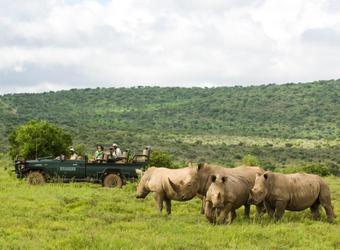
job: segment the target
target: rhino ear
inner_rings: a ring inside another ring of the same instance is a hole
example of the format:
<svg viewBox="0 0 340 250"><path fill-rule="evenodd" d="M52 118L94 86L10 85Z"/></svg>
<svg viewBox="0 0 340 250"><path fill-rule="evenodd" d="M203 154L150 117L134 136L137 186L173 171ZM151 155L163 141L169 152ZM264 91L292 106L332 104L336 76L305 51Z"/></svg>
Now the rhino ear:
<svg viewBox="0 0 340 250"><path fill-rule="evenodd" d="M197 171L201 170L204 166L204 163L198 163Z"/></svg>
<svg viewBox="0 0 340 250"><path fill-rule="evenodd" d="M179 192L180 191L180 187L171 181L169 177L168 179L169 183L171 187L172 187L175 192Z"/></svg>
<svg viewBox="0 0 340 250"><path fill-rule="evenodd" d="M227 181L228 177L224 176L221 178L221 179L223 183Z"/></svg>
<svg viewBox="0 0 340 250"><path fill-rule="evenodd" d="M214 175L211 176L211 181L214 182L216 181L216 176Z"/></svg>
<svg viewBox="0 0 340 250"><path fill-rule="evenodd" d="M269 176L269 173L267 172L263 174L264 178L267 180Z"/></svg>

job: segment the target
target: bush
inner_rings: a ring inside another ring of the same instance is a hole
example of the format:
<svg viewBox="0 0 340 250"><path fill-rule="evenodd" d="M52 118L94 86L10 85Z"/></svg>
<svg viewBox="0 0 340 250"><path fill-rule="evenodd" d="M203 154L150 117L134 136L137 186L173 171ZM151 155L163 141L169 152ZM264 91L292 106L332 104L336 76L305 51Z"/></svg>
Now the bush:
<svg viewBox="0 0 340 250"><path fill-rule="evenodd" d="M288 174L302 172L302 168L301 167L289 166L289 167L281 168L277 168L274 170L281 173Z"/></svg>
<svg viewBox="0 0 340 250"><path fill-rule="evenodd" d="M46 121L36 120L32 120L22 125L17 127L16 130L9 135L10 151L9 150L10 155L13 159L19 155L27 159L32 159L38 157L52 156L56 156L68 153L68 147L72 145L72 141L71 136L62 129L53 124Z"/></svg>
<svg viewBox="0 0 340 250"><path fill-rule="evenodd" d="M255 156L248 154L244 156L242 160L243 164L250 166L259 166L260 164L260 163L256 156Z"/></svg>
<svg viewBox="0 0 340 250"><path fill-rule="evenodd" d="M86 153L86 146L83 144L79 144L74 147L76 152L79 156L84 156Z"/></svg>
<svg viewBox="0 0 340 250"><path fill-rule="evenodd" d="M326 176L331 175L331 170L328 166L322 165L306 165L308 166L304 166L303 169L304 172L309 173L316 174L322 176Z"/></svg>
<svg viewBox="0 0 340 250"><path fill-rule="evenodd" d="M154 150L152 151L151 152L150 161L148 165L148 166L163 167L172 168L173 166L173 164L170 156L169 153L162 151L158 150Z"/></svg>
<svg viewBox="0 0 340 250"><path fill-rule="evenodd" d="M340 176L340 166L335 163L331 163L329 167L331 174L335 176Z"/></svg>
<svg viewBox="0 0 340 250"><path fill-rule="evenodd" d="M271 171L275 171L276 167L271 163L270 162L266 162L262 164L263 169L266 170Z"/></svg>

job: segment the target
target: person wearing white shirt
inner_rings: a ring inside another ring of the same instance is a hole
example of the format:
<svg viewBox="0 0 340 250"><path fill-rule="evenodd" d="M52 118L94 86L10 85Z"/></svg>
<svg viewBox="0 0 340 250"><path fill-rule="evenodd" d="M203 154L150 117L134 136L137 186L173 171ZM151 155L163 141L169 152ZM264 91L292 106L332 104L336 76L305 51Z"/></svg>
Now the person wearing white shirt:
<svg viewBox="0 0 340 250"><path fill-rule="evenodd" d="M113 149L113 155L116 157L114 158L122 157L122 153L120 149L117 144L113 143L112 145Z"/></svg>

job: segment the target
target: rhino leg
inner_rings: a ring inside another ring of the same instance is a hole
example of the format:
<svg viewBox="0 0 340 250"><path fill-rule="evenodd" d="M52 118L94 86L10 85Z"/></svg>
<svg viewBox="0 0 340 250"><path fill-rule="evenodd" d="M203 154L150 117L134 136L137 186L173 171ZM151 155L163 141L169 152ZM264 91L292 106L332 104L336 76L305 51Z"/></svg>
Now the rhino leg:
<svg viewBox="0 0 340 250"><path fill-rule="evenodd" d="M328 222L331 223L333 222L335 217L336 217L332 207L330 193L328 186L324 185L325 186L321 186L320 194L319 196L319 200L321 204L324 208L326 213Z"/></svg>
<svg viewBox="0 0 340 250"><path fill-rule="evenodd" d="M287 203L288 202L282 201L277 201L275 205L276 205L274 216L275 221L278 221L283 217Z"/></svg>
<svg viewBox="0 0 340 250"><path fill-rule="evenodd" d="M266 209L265 202L262 202L257 205L257 209L258 213L262 214L266 213Z"/></svg>
<svg viewBox="0 0 340 250"><path fill-rule="evenodd" d="M206 213L204 212L205 208L205 204L206 200L204 195L202 198L201 206L201 210L200 213L202 214Z"/></svg>
<svg viewBox="0 0 340 250"><path fill-rule="evenodd" d="M256 205L256 217L259 218L264 214L266 210L263 203L259 203L261 204Z"/></svg>
<svg viewBox="0 0 340 250"><path fill-rule="evenodd" d="M319 208L320 204L319 201L316 201L310 208L312 215L314 220L320 220L320 215Z"/></svg>
<svg viewBox="0 0 340 250"><path fill-rule="evenodd" d="M250 205L249 204L245 204L244 207L244 218L249 218L250 212Z"/></svg>
<svg viewBox="0 0 340 250"><path fill-rule="evenodd" d="M275 212L275 208L274 208L268 203L264 203L265 208L270 218L273 218Z"/></svg>
<svg viewBox="0 0 340 250"><path fill-rule="evenodd" d="M171 213L171 200L169 199L165 199L165 203L167 214L170 215Z"/></svg>
<svg viewBox="0 0 340 250"><path fill-rule="evenodd" d="M154 197L156 202L157 207L160 213L162 213L163 208L164 194L162 193L155 193Z"/></svg>
<svg viewBox="0 0 340 250"><path fill-rule="evenodd" d="M217 223L220 224L225 224L226 220L226 218L232 209L232 204L229 203L225 205L222 209L218 218L217 219ZM231 221L230 219L229 224L231 224L232 220Z"/></svg>
<svg viewBox="0 0 340 250"><path fill-rule="evenodd" d="M204 213L209 222L213 224L215 223L215 214L212 207L212 203L208 201L206 201L205 206Z"/></svg>
<svg viewBox="0 0 340 250"><path fill-rule="evenodd" d="M229 224L231 224L237 216L235 209L234 211L233 209L230 213Z"/></svg>

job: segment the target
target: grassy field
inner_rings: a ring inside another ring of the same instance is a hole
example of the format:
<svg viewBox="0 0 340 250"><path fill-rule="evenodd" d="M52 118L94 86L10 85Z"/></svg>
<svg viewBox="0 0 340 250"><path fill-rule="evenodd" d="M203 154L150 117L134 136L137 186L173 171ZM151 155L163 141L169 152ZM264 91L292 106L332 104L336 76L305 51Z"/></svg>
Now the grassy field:
<svg viewBox="0 0 340 250"><path fill-rule="evenodd" d="M340 216L336 220L335 224L327 224L323 210L322 215L322 221L312 221L309 210L297 213L287 212L282 221L276 224L265 217L258 221L243 219L241 215L243 208L238 211L239 215L233 224L228 226L211 226L199 212L200 203L197 198L185 203L173 202L173 212L171 216L161 215L156 212L154 201L151 194L145 201L135 200L135 183L129 184L120 189L108 189L96 184L84 183L71 183L67 184L57 183L40 186L28 186L25 181L18 180L4 168L5 163L0 163L0 229L0 249L204 249L208 248L223 249L340 249ZM332 198L336 213L340 215L340 179L335 177L326 177L332 191ZM254 218L254 209L250 217Z"/></svg>

